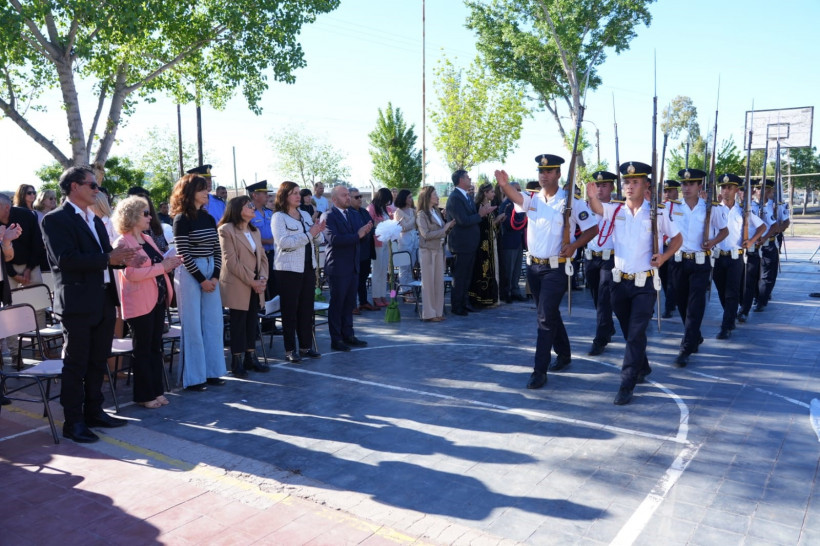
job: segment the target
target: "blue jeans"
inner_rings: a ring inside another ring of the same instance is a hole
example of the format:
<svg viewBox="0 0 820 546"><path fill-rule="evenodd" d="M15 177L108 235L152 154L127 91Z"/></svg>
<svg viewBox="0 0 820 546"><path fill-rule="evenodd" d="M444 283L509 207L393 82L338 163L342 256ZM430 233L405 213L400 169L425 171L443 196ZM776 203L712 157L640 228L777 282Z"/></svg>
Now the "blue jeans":
<svg viewBox="0 0 820 546"><path fill-rule="evenodd" d="M180 355L182 382L184 387L204 383L207 378L218 378L226 372L223 342L223 314L221 298L218 284L214 291L209 293L204 292L199 283L184 267L180 267L178 277L178 307L181 326L181 351ZM195 259L196 266L209 279L214 269L214 261L212 257Z"/></svg>

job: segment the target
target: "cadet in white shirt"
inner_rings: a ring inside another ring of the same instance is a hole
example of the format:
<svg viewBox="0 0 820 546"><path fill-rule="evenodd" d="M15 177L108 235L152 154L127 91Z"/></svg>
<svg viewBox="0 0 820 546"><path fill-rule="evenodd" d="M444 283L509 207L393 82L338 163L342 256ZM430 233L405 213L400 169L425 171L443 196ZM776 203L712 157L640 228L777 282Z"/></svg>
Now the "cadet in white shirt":
<svg viewBox="0 0 820 546"><path fill-rule="evenodd" d="M740 300L740 292L743 281L744 255L755 243L767 228L755 214L750 214L748 229L744 235L744 210L736 200L739 185L743 180L738 176L728 172L717 177L723 206L726 210L729 235L715 247L714 252L718 253L713 272L713 279L723 310L723 317L720 330L716 337L718 339L728 339L734 329Z"/></svg>
<svg viewBox="0 0 820 546"><path fill-rule="evenodd" d="M685 367L688 363L690 354L697 353L703 338L700 330L706 306L706 294L710 289L711 251L714 246L728 236L726 209L719 206L713 206L709 221L708 237L705 237L706 211L706 202L699 195L706 172L695 169L682 169L678 174L682 184L683 201L670 215L670 220L675 223L683 237L681 248L675 255L674 260L669 262L670 281L675 292L678 308L685 330L679 353L674 362L676 367Z"/></svg>
<svg viewBox="0 0 820 546"><path fill-rule="evenodd" d="M635 383L642 383L651 372L646 354L647 337L646 331L652 316L657 296L653 278L662 264L671 258L680 247L682 238L674 222L670 221L665 209L659 208L657 217L658 245L660 249L664 235L668 240L668 245L663 253L653 254L651 211L650 203L644 199L649 183L650 165L638 162L628 162L620 166L625 203L602 203L589 183L587 193L591 210L613 225L611 236L615 253L611 294L612 306L626 341L619 390L613 402L616 406L630 403Z"/></svg>
<svg viewBox="0 0 820 546"><path fill-rule="evenodd" d="M669 262L665 262L659 269L664 299L664 304L662 318L672 318L674 310L676 309L676 300L674 290L669 280ZM667 213L670 217L675 207L680 207L681 203L678 199L679 189L681 185L679 181L670 179L664 181L664 186L663 191L664 199L663 203L665 207L669 209ZM665 247L668 241L664 241Z"/></svg>
<svg viewBox="0 0 820 546"><path fill-rule="evenodd" d="M760 276L757 289L755 312L763 311L768 303L775 284L779 267L779 251L778 238L782 241L782 234L790 224L789 214L787 205L783 204L775 205L773 198L775 184L773 180L766 180L764 215L759 215L759 185L757 186L756 197L752 203L753 210L768 226L768 231L762 238Z"/></svg>
<svg viewBox="0 0 820 546"><path fill-rule="evenodd" d="M588 355L594 356L603 353L607 344L611 341L611 336L615 333L610 296L612 273L614 262L613 240L611 236L613 224L598 216L598 233L587 245L585 252L585 266L584 271L596 311L596 332ZM617 175L606 171L598 171L591 174L591 182L595 183L595 190L597 198L603 203L609 204Z"/></svg>
<svg viewBox="0 0 820 546"><path fill-rule="evenodd" d="M560 165L564 163L564 158L549 154L542 154L536 157L541 191L532 195L519 193L509 183L509 177L505 171L496 171L495 176L499 186L513 203L515 212L526 212L528 220L527 227L528 262L528 283L537 307L538 331L533 371L526 388L535 389L543 387L547 381L547 370L558 372L571 363L571 350L568 336L559 309L560 302L567 288L566 262L597 233L597 222L584 201L572 197L572 207L570 221L570 243L565 245L563 241L564 214L567 197L565 191L559 187ZM576 224L583 231L577 240L572 240ZM550 365L552 349L558 354L554 364Z"/></svg>

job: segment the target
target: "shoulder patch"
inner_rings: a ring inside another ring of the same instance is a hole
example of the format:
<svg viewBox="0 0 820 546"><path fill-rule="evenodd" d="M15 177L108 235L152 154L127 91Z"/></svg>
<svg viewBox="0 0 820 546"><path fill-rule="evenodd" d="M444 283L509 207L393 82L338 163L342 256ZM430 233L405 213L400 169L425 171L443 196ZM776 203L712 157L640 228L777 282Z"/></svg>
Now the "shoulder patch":
<svg viewBox="0 0 820 546"><path fill-rule="evenodd" d="M589 213L586 211L581 211L579 215L579 219L582 221L587 219L589 217Z"/></svg>

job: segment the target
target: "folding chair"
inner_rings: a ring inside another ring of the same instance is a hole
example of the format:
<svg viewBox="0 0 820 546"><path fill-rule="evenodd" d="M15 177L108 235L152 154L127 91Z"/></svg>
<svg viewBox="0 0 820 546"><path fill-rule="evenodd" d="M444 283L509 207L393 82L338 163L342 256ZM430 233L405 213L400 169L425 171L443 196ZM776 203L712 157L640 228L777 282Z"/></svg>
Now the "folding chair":
<svg viewBox="0 0 820 546"><path fill-rule="evenodd" d="M396 280L396 284L398 288L398 292L402 292L402 288L409 288L413 294L415 302L415 311L417 315L419 312L419 304L421 297L421 289L422 283L418 280L413 280L409 283L405 284L401 284L400 280ZM397 271L403 266L408 266L412 267L412 257L408 251L393 251L393 265L396 272L395 278L399 279Z"/></svg>
<svg viewBox="0 0 820 546"><path fill-rule="evenodd" d="M29 402L35 402L42 401L44 408L44 417L48 418L49 423L55 443L59 445L59 439L53 417L50 410L49 401L57 398L60 394L52 395L51 390L52 381L58 381L62 375L63 361L55 359L47 360L42 350L43 344L39 335L34 307L29 304L18 304L0 308L0 337L17 336L33 332L37 339L40 354L43 360L28 368L10 371L0 368L0 392L4 392L7 397L13 400ZM35 399L9 396L34 385L38 386L40 400ZM25 382L6 392L6 384L9 379L16 380L21 380Z"/></svg>
<svg viewBox="0 0 820 546"><path fill-rule="evenodd" d="M12 304L27 304L31 306L37 311L42 311L47 315L51 312L53 303L51 291L46 284L32 284L11 290ZM44 346L39 349L43 354L59 347L62 342L62 331L59 323L47 324L41 327L35 322L35 327L32 331L23 333L17 336L21 339L29 339L32 352L35 352L35 341L45 342ZM18 343L17 360L17 370L22 368L22 355L23 347L22 343ZM60 342L54 344L55 340Z"/></svg>

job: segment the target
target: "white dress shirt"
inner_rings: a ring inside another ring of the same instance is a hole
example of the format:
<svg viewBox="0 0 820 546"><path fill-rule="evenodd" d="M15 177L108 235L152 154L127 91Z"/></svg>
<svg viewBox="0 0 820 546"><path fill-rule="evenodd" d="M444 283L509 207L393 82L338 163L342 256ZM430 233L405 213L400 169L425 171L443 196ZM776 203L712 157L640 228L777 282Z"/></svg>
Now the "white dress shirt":
<svg viewBox="0 0 820 546"><path fill-rule="evenodd" d="M566 200L564 189L559 189L552 197L547 197L543 190L530 196L526 193L522 193L523 202L520 206L516 204L514 208L515 212L526 212L528 218L527 229L527 242L529 254L536 258L545 259L559 255L563 244L563 216ZM574 234L576 224L583 231L595 226L598 219L593 215L584 201L573 198L570 229L570 243L575 240Z"/></svg>
<svg viewBox="0 0 820 546"><path fill-rule="evenodd" d="M626 204L616 203L602 203L604 211L603 218L614 225L611 237L615 251L614 267L627 274L634 274L652 269L651 261L653 248L652 239L651 207L649 201L644 201L641 207L633 214ZM657 218L658 230L658 248L661 252L663 237L673 238L679 233L677 224L669 220L668 209L659 209Z"/></svg>

